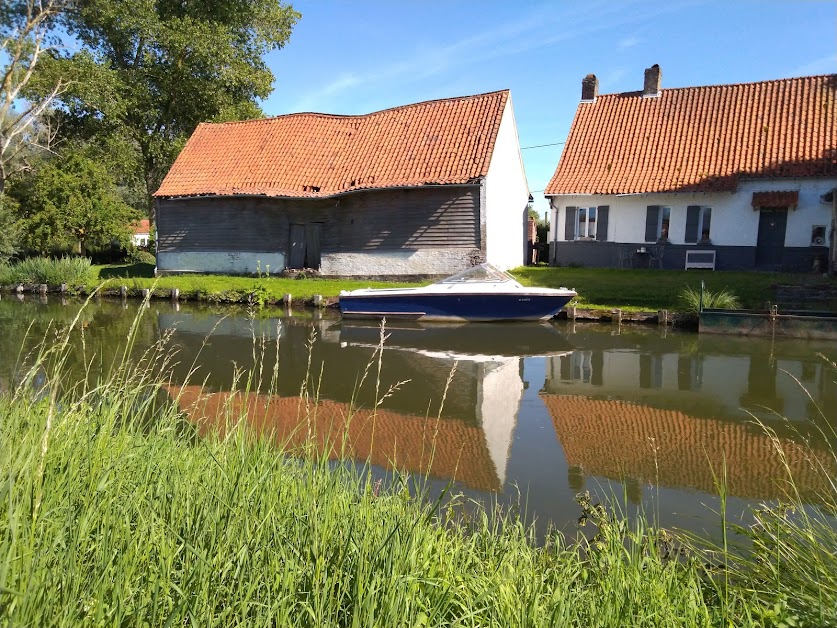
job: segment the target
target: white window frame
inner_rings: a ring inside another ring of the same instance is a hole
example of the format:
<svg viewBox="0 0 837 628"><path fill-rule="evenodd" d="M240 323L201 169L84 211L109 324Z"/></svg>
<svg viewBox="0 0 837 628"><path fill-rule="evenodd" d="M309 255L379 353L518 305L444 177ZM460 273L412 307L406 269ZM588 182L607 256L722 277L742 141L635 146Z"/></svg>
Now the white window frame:
<svg viewBox="0 0 837 628"><path fill-rule="evenodd" d="M575 239L588 240L595 240L597 235L598 223L598 207L576 207L575 234ZM593 231L591 235L590 231L590 212L593 211ZM584 229L582 234L582 226L581 217L583 211L586 219L583 224Z"/></svg>

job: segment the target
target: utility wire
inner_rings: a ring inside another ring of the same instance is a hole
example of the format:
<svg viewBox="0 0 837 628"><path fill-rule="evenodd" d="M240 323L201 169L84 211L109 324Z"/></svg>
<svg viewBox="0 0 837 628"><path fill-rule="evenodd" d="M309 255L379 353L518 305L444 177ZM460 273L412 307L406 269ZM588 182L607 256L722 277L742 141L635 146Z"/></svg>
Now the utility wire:
<svg viewBox="0 0 837 628"><path fill-rule="evenodd" d="M521 151L522 150L537 148L546 147L560 145L567 143L562 141L562 142L551 143L547 144L538 145L523 147L521 147Z"/></svg>

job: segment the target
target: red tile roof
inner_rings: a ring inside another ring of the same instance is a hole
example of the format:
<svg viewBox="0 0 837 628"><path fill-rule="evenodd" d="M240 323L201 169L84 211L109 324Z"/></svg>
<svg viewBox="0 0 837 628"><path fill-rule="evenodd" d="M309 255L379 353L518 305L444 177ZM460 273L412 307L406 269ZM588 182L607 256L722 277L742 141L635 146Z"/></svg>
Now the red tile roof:
<svg viewBox="0 0 837 628"><path fill-rule="evenodd" d="M798 205L798 191L767 191L763 192L754 192L752 198L752 207L785 207Z"/></svg>
<svg viewBox="0 0 837 628"><path fill-rule="evenodd" d="M594 103L580 103L558 166L545 191L545 195L580 194L612 194L681 191L735 191L739 177L798 177L837 176L837 74L751 83L661 90L660 96L643 98L641 91L598 96Z"/></svg>
<svg viewBox="0 0 837 628"><path fill-rule="evenodd" d="M503 112L509 96L508 89L485 94L417 103L365 115L349 116L302 113L257 120L216 124L199 124L154 196L225 195L251 194L284 197L323 197L358 189L470 183L486 175Z"/></svg>
<svg viewBox="0 0 837 628"><path fill-rule="evenodd" d="M141 234L150 233L150 219L142 219L144 220L137 221L132 224L132 229L135 234Z"/></svg>

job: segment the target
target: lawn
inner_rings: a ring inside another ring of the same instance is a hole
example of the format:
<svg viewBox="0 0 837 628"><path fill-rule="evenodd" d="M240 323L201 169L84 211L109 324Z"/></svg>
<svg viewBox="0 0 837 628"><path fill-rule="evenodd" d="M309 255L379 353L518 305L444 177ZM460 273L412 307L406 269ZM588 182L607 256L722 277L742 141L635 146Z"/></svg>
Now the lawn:
<svg viewBox="0 0 837 628"><path fill-rule="evenodd" d="M578 290L577 304L581 307L596 309L620 309L632 311L680 310L679 294L686 285L698 291L702 280L710 291L728 290L738 297L742 307L761 308L774 299L772 286L776 284L837 284L837 280L809 274L685 270L675 271L640 269L607 269L548 267L519 267L511 273L525 285L552 287L566 286ZM255 294L265 302L278 302L286 294L292 294L295 300L306 300L317 294L327 297L336 297L340 291L364 287L393 287L419 284L318 278L249 277L189 274L164 276L158 279L153 278L153 266L149 264L93 266L91 287L107 280L110 286L125 285L132 289L150 288L154 285L163 290L178 287L183 298L222 301L246 301L248 294Z"/></svg>
<svg viewBox="0 0 837 628"><path fill-rule="evenodd" d="M679 293L687 285L699 291L701 281L705 282L706 290L716 291L725 289L736 295L744 308L762 308L773 299L772 286L776 284L837 284L837 280L809 274L686 270L673 271L642 269L605 269L550 267L524 267L513 270L513 274L525 285L552 287L564 286L577 289L578 295L577 302L580 307L655 311L660 309L679 310Z"/></svg>

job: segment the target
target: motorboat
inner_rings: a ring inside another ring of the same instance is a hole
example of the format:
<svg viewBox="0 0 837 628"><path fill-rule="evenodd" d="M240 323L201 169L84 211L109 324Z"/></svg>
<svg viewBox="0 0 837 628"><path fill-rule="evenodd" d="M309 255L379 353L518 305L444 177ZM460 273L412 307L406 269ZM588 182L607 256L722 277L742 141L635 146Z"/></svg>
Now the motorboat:
<svg viewBox="0 0 837 628"><path fill-rule="evenodd" d="M411 288L360 289L340 292L339 305L341 315L346 318L379 318L430 321L533 321L549 319L557 314L577 294L574 290L566 288L525 287L510 275L487 263L483 263L426 286Z"/></svg>

